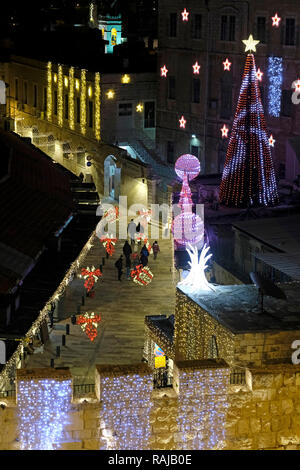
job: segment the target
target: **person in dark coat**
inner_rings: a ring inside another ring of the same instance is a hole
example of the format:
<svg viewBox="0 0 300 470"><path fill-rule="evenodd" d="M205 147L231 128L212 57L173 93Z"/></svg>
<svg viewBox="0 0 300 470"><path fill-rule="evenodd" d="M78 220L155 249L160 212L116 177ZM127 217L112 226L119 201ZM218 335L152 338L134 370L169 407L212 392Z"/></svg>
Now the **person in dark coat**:
<svg viewBox="0 0 300 470"><path fill-rule="evenodd" d="M123 270L123 256L121 255L119 259L116 261L115 266L117 268L118 272L118 280L121 281L121 277L123 273L122 268Z"/></svg>
<svg viewBox="0 0 300 470"><path fill-rule="evenodd" d="M158 241L155 241L152 246L152 247L154 258L155 260L157 257L157 255L160 250L159 246L157 242Z"/></svg>
<svg viewBox="0 0 300 470"><path fill-rule="evenodd" d="M129 259L131 254L132 254L132 249L128 241L126 240L124 245L123 248L123 255L124 253L126 260L129 256Z"/></svg>
<svg viewBox="0 0 300 470"><path fill-rule="evenodd" d="M147 245L144 245L141 251L141 255L140 257L141 263L144 265L142 266L146 266L148 263L149 252L146 246Z"/></svg>

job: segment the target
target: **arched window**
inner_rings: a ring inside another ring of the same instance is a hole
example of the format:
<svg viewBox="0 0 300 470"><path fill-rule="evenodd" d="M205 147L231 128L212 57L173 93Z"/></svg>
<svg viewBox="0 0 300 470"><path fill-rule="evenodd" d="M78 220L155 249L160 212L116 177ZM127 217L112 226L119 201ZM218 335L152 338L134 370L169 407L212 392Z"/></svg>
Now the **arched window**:
<svg viewBox="0 0 300 470"><path fill-rule="evenodd" d="M209 349L209 358L214 359L218 358L219 356L217 341L217 340L215 335L212 335L210 340Z"/></svg>
<svg viewBox="0 0 300 470"><path fill-rule="evenodd" d="M117 44L117 30L114 28L112 28L111 33L111 45L113 45L113 46Z"/></svg>

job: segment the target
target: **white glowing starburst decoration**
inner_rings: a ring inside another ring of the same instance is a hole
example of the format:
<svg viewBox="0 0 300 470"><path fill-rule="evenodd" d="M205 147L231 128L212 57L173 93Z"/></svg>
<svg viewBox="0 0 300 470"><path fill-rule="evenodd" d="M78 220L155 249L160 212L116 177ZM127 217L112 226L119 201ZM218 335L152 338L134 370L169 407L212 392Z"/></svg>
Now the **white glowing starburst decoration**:
<svg viewBox="0 0 300 470"><path fill-rule="evenodd" d="M198 262L198 248L189 244L187 248L187 251L190 257L189 264L191 268L186 278L177 285L182 286L186 286L190 288L194 291L202 290L211 291L209 290L215 291L213 285L208 282L205 275L205 271L208 266L206 263L211 258L212 254L207 254L210 248L209 246L204 245L201 251L200 257Z"/></svg>

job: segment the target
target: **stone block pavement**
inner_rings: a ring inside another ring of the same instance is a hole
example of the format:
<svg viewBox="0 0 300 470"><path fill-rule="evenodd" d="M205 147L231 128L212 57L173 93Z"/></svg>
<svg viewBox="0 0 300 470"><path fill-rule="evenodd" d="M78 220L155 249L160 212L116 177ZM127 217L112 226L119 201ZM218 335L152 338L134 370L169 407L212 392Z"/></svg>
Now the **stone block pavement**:
<svg viewBox="0 0 300 470"><path fill-rule="evenodd" d="M94 266L98 268L105 256L103 275L95 285L95 298L85 298L85 305L81 306L82 296L85 292L83 279L75 277L66 290L60 301L57 309L60 320L55 323L50 335L50 339L44 347L36 350L34 354L27 356L26 363L26 368L49 367L51 358L55 360L54 367L69 367L73 376L77 378L77 383L93 383L96 364L127 364L140 362L143 356L144 334L144 319L146 315L175 314L175 291L179 273L173 270L173 245L172 240L158 240L161 251L155 261L152 254L149 255L149 266L154 275L152 282L146 286L139 286L131 280L126 280L126 267L121 282L117 280L117 271L114 265L121 253L125 240L119 241L115 246L116 250L112 257L106 259L104 246L96 239L94 244L86 258L85 263L81 268ZM80 305L80 313L93 312L101 315L101 321L98 327L98 335L92 343L80 326L71 324L71 316L77 313ZM70 335L66 335L66 345L62 347L62 337L66 332L65 327L68 322L70 326ZM60 344L61 357L56 358L56 348Z"/></svg>

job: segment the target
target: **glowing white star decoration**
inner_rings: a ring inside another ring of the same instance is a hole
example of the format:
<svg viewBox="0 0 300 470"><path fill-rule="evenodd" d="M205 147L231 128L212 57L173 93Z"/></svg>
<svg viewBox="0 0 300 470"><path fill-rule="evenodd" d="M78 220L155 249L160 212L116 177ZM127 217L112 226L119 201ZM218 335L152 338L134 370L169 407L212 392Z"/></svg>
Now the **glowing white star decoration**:
<svg viewBox="0 0 300 470"><path fill-rule="evenodd" d="M198 248L189 244L187 248L187 251L190 257L189 264L191 268L186 278L177 285L182 286L186 286L190 288L190 290L195 292L200 290L211 291L215 291L214 286L208 282L205 275L205 271L208 266L206 263L211 258L212 254L207 254L210 248L209 246L204 245L201 251L200 258L198 262Z"/></svg>
<svg viewBox="0 0 300 470"><path fill-rule="evenodd" d="M256 45L260 43L260 41L258 40L254 40L252 34L250 34L248 39L242 41L246 47L245 48L245 52L249 51L251 54L252 50L254 52L256 52Z"/></svg>

